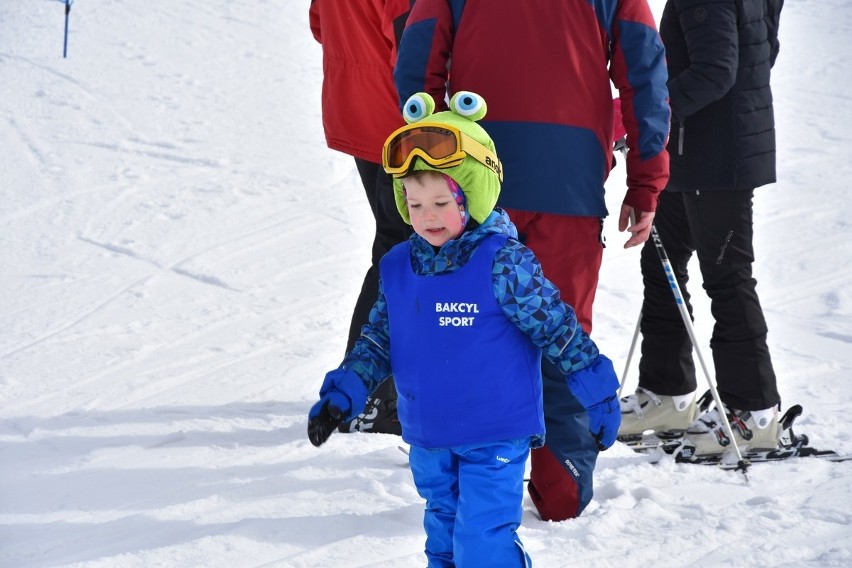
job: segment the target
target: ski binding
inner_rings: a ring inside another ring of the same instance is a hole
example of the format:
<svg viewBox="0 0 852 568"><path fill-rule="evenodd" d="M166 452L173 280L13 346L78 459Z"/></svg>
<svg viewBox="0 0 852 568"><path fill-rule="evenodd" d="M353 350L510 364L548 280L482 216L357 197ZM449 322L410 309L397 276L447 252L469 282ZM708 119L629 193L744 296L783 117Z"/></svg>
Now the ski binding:
<svg viewBox="0 0 852 568"><path fill-rule="evenodd" d="M837 462L852 460L852 454L840 454L832 450L820 450L809 445L809 438L805 435L798 435L793 432L793 422L802 412L802 406L797 404L789 408L779 421L781 429L778 449L759 451L747 451L742 454L743 464L729 461L736 458L728 451L717 455L697 457L693 455L695 448L682 442L683 432L676 432L619 437L619 440L638 453L658 453L652 463L658 463L664 455L674 455L675 463L683 463L705 465L714 465L727 470L741 469L755 463L782 461L792 458L816 458L828 461Z"/></svg>

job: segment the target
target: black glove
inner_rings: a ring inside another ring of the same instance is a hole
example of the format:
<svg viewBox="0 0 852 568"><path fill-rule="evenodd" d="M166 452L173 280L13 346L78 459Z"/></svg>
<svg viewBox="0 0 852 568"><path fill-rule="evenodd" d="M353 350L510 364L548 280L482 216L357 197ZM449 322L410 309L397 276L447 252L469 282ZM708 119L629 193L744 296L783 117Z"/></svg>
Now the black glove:
<svg viewBox="0 0 852 568"><path fill-rule="evenodd" d="M318 447L326 441L344 419L344 412L339 408L331 404L329 400L324 400L316 406L317 412L312 411L309 417L307 431L309 439L314 446Z"/></svg>
<svg viewBox="0 0 852 568"><path fill-rule="evenodd" d="M327 373L320 391L320 400L310 408L307 432L311 443L317 447L324 443L341 422L363 411L368 395L365 385L358 375L352 371L341 367Z"/></svg>

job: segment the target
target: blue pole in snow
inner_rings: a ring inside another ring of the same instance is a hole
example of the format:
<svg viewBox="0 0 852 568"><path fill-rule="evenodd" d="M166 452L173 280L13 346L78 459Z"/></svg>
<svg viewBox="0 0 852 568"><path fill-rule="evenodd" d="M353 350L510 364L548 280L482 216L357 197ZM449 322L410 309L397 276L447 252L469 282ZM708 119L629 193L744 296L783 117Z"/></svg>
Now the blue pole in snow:
<svg viewBox="0 0 852 568"><path fill-rule="evenodd" d="M65 32L64 37L63 58L67 58L67 46L68 34L69 20L69 16L71 5L71 0L65 0Z"/></svg>

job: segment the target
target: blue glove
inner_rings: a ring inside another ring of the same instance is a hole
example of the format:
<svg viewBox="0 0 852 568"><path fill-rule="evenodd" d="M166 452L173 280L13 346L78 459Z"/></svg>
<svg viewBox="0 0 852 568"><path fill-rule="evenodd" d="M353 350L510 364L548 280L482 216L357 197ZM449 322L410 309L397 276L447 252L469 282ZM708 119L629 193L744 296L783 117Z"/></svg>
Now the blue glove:
<svg viewBox="0 0 852 568"><path fill-rule="evenodd" d="M599 451L605 450L614 444L621 422L621 415L617 395L619 383L611 361L603 355L599 355L591 366L575 372L568 376L568 385L574 395L587 411L589 416L589 428L596 441Z"/></svg>
<svg viewBox="0 0 852 568"><path fill-rule="evenodd" d="M365 385L358 375L351 371L340 368L327 374L320 390L320 401L313 405L309 412L307 432L309 439L313 445L318 447L326 441L341 422L347 420L363 411L368 395Z"/></svg>
<svg viewBox="0 0 852 568"><path fill-rule="evenodd" d="M594 437L599 451L604 451L610 447L615 443L619 428L621 424L621 418L620 405L615 395L587 409L589 420L589 427L590 431Z"/></svg>

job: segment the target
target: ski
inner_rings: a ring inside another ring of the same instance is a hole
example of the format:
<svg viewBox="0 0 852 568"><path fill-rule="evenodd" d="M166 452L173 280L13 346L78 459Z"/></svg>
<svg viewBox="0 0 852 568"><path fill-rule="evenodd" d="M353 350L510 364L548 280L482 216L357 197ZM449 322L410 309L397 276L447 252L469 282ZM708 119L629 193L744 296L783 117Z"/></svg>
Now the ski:
<svg viewBox="0 0 852 568"><path fill-rule="evenodd" d="M624 444L637 453L649 453L658 450L662 450L669 455L674 452L680 444L683 434L676 435L660 436L654 434L641 435L624 437L618 437L618 441Z"/></svg>
<svg viewBox="0 0 852 568"><path fill-rule="evenodd" d="M810 441L806 435L796 435L792 428L794 420L802 413L802 405L791 406L779 421L781 432L778 449L761 451L748 451L743 454L744 466L737 463L731 463L728 452L711 456L694 456L695 448L682 441L683 433L657 435L649 434L618 438L620 441L638 453L656 454L650 463L659 463L665 455L673 455L676 463L716 466L726 470L736 470L756 463L775 462L795 458L814 458L834 462L852 460L852 454L841 454L833 450L821 450L808 445Z"/></svg>
<svg viewBox="0 0 852 568"><path fill-rule="evenodd" d="M793 458L815 458L827 461L838 462L852 460L852 454L840 454L831 450L820 450L807 446L793 448L782 448L778 450L759 452L744 452L743 458L747 465L762 463L783 461ZM703 465L713 465L726 470L741 469L738 464L724 461L724 456L710 456L698 458L690 458L678 453L675 457L675 462Z"/></svg>

